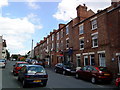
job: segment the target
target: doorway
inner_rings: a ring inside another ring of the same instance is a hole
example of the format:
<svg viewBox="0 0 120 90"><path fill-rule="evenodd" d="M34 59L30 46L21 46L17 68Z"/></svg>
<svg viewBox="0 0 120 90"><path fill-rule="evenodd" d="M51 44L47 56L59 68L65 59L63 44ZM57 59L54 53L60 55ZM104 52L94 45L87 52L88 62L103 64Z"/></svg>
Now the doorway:
<svg viewBox="0 0 120 90"><path fill-rule="evenodd" d="M120 56L118 56L118 62L119 74L120 72Z"/></svg>

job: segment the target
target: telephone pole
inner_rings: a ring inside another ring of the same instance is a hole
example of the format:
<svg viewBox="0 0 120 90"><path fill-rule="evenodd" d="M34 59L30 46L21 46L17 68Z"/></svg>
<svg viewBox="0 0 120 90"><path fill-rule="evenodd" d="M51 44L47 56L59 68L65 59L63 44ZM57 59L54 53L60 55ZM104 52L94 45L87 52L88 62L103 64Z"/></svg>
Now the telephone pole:
<svg viewBox="0 0 120 90"><path fill-rule="evenodd" d="M31 58L33 58L33 40L32 38L31 50Z"/></svg>

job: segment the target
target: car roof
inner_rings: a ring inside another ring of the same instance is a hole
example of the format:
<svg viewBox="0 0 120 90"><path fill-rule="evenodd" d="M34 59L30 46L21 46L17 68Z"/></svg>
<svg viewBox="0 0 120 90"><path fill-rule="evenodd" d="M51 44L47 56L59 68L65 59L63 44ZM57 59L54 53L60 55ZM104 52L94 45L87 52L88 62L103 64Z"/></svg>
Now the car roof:
<svg viewBox="0 0 120 90"><path fill-rule="evenodd" d="M18 63L26 63L28 62L20 61L15 62Z"/></svg>
<svg viewBox="0 0 120 90"><path fill-rule="evenodd" d="M0 61L7 61L4 59L0 59Z"/></svg>
<svg viewBox="0 0 120 90"><path fill-rule="evenodd" d="M44 66L36 65L26 65L26 67L32 67L30 66L38 67L42 67Z"/></svg>

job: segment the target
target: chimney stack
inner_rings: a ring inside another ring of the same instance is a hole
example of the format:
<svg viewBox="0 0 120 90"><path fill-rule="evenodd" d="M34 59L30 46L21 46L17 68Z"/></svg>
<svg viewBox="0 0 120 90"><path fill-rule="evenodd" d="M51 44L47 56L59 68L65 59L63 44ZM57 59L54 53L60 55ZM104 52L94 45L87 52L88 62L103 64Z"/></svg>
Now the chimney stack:
<svg viewBox="0 0 120 90"><path fill-rule="evenodd" d="M115 7L118 7L116 6L120 5L120 0L111 0L111 5Z"/></svg>
<svg viewBox="0 0 120 90"><path fill-rule="evenodd" d="M66 25L64 24L59 24L59 29L60 29Z"/></svg>
<svg viewBox="0 0 120 90"><path fill-rule="evenodd" d="M91 10L87 11L87 7L84 3L82 7L82 5L80 5L76 8L77 12L77 17L81 18L79 19L82 20L83 20L89 17L95 13Z"/></svg>

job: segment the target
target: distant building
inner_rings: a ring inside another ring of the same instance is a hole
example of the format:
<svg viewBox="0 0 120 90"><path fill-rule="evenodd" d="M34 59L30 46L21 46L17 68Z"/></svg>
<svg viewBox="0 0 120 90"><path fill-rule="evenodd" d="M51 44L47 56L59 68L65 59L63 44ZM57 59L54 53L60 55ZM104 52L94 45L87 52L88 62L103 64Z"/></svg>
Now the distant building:
<svg viewBox="0 0 120 90"><path fill-rule="evenodd" d="M7 41L3 39L1 35L0 37L0 59L7 59L7 51L6 46L7 48L6 42Z"/></svg>
<svg viewBox="0 0 120 90"><path fill-rule="evenodd" d="M3 42L2 36L0 36L0 59L2 59L2 54Z"/></svg>

